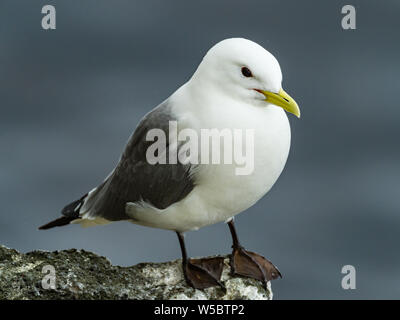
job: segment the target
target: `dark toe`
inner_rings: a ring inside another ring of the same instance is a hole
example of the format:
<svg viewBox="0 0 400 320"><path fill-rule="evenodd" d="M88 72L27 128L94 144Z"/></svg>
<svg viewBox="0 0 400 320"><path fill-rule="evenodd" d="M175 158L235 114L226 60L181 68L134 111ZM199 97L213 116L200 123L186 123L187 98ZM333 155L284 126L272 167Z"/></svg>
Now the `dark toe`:
<svg viewBox="0 0 400 320"><path fill-rule="evenodd" d="M191 287L198 289L203 289L215 286L219 286L225 289L224 285L220 281L221 276L223 269L224 262L224 258L220 257L214 257L216 258L196 259L191 259L183 266L186 280Z"/></svg>
<svg viewBox="0 0 400 320"><path fill-rule="evenodd" d="M232 253L231 260L231 269L233 274L239 275L256 279L265 283L271 280L277 279L278 277L282 277L280 271L268 260L262 256L256 253L244 250L243 248L235 248Z"/></svg>

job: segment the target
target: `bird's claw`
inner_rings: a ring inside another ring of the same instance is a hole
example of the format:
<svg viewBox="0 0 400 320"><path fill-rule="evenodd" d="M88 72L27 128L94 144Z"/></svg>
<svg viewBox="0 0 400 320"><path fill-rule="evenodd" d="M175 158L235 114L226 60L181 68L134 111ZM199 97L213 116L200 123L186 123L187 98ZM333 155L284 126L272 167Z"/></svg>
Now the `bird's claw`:
<svg viewBox="0 0 400 320"><path fill-rule="evenodd" d="M183 270L186 282L192 287L196 289L204 289L210 287L216 286L220 286L224 290L226 290L224 286L220 280L223 268L224 262L224 258L220 257L214 257L212 258L194 259L190 259L185 263L183 263Z"/></svg>
<svg viewBox="0 0 400 320"><path fill-rule="evenodd" d="M267 285L268 281L276 279L282 276L279 270L268 260L262 256L256 253L248 251L243 248L239 246L234 248L230 257L230 261L231 271L232 275L238 275L255 279L263 282L264 288L267 289Z"/></svg>

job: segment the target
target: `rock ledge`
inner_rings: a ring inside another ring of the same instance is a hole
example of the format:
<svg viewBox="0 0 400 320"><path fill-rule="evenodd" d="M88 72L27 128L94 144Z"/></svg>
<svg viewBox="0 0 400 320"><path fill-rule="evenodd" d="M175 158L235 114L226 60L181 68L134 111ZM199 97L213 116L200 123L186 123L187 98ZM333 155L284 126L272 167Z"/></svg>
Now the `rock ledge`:
<svg viewBox="0 0 400 320"><path fill-rule="evenodd" d="M40 251L35 251L24 254L0 245L0 299L147 299L184 300L188 299L199 300L226 300L247 299L268 300L272 299L272 292L269 284L269 290L264 290L260 282L250 279L230 276L228 258L226 257L222 279L227 289L226 294L218 287L202 290L196 290L187 286L182 276L181 259L162 263L142 263L129 267L113 266L108 259L87 251L74 249L54 252ZM51 278L51 273L54 269L55 277ZM53 285L55 285L55 289L44 287Z"/></svg>

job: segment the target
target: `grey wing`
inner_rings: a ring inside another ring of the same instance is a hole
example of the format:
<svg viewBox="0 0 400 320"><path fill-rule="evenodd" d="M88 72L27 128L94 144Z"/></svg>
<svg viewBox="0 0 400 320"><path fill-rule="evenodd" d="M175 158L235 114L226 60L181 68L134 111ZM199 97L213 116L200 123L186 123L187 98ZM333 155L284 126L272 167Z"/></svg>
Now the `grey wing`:
<svg viewBox="0 0 400 320"><path fill-rule="evenodd" d="M146 151L153 141L146 141L146 134L151 129L157 128L165 131L167 144L166 154L168 154L169 147L168 142L168 133L169 121L176 120L172 114L167 100L144 117L129 140L120 160L117 166L110 176L98 187L92 192L88 196L80 211L81 215L87 213L88 218L101 217L111 221L130 219L125 212L126 202L134 203L144 201L159 209L163 209L184 198L194 189L194 178L191 174L193 167L189 164L184 165L180 163L174 164L150 164L146 158Z"/></svg>

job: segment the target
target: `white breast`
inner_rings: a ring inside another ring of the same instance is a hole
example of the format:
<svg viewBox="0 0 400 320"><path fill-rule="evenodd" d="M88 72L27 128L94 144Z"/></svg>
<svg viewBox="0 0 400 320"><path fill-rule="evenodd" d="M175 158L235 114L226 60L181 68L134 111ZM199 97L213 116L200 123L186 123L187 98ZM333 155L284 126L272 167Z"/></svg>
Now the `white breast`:
<svg viewBox="0 0 400 320"><path fill-rule="evenodd" d="M285 165L290 147L290 126L285 112L280 108L273 106L263 109L253 109L249 115L249 110L242 114L238 114L235 121L230 120L230 124L232 128L254 129L254 169L250 175L238 175L236 171L238 165L204 165L198 176L199 183L197 193L198 197L204 200L207 210L207 219L214 222L223 221L244 210L251 206L269 191L278 178Z"/></svg>

